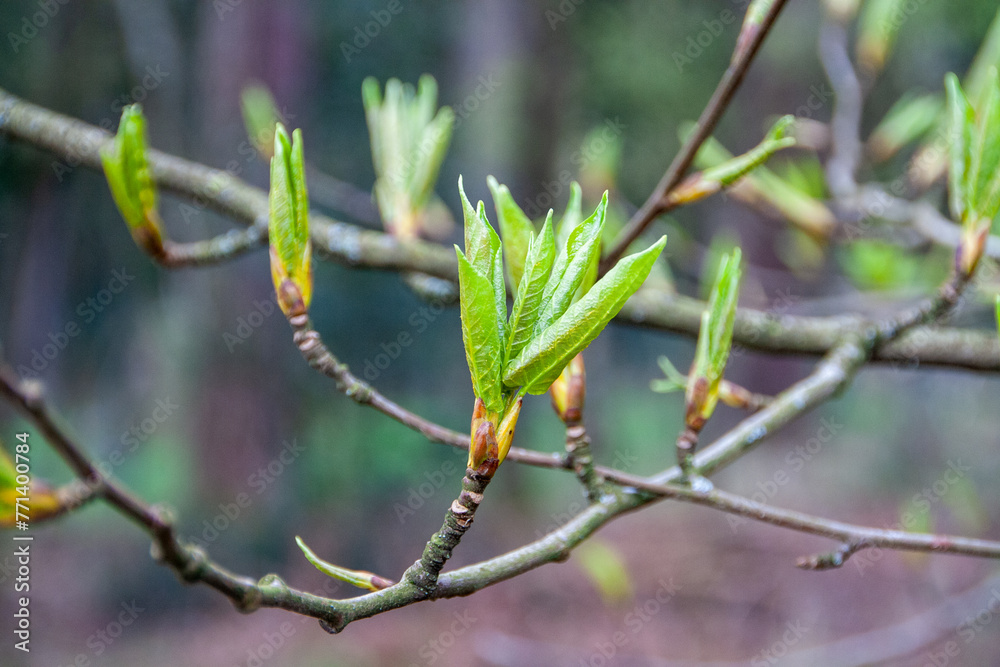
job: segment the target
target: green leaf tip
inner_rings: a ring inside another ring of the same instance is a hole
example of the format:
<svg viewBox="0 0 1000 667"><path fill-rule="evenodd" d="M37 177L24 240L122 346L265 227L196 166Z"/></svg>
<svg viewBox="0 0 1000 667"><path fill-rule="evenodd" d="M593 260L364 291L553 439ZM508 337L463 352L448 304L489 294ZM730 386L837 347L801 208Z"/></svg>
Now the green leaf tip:
<svg viewBox="0 0 1000 667"><path fill-rule="evenodd" d="M692 371L688 377L686 396L687 408L686 421L688 426L698 431L711 415L719 398L719 389L731 349L741 274L741 252L738 247L721 259L706 311L703 313Z"/></svg>
<svg viewBox="0 0 1000 667"><path fill-rule="evenodd" d="M508 362L505 369L504 382L508 387L520 387L521 393L540 394L546 391L570 360L590 344L620 310L629 297L642 285L667 242L665 236L645 250L623 258L585 294L549 325L535 335L517 356Z"/></svg>
<svg viewBox="0 0 1000 667"><path fill-rule="evenodd" d="M955 269L962 275L971 275L983 253L991 224L1000 212L1000 107L1000 80L996 67L991 67L980 96L980 107L974 109L955 74L949 73L945 78L950 140L948 168L949 205L953 218L962 225L961 242L956 250Z"/></svg>
<svg viewBox="0 0 1000 667"><path fill-rule="evenodd" d="M279 305L287 317L303 313L308 309L312 294L311 244L309 237L309 210L301 130L297 129L289 136L283 124L277 123L274 137L274 153L270 165L269 212L269 228L271 271Z"/></svg>
<svg viewBox="0 0 1000 667"><path fill-rule="evenodd" d="M241 111L247 136L255 149L261 154L269 159L273 156L274 138L276 127L281 118L274 99L269 89L261 84L253 84L244 88L241 94Z"/></svg>
<svg viewBox="0 0 1000 667"><path fill-rule="evenodd" d="M665 377L652 380L650 384L651 390L657 393L669 393L686 390L688 377L681 373L676 368L665 355L658 358L658 365L663 372Z"/></svg>
<svg viewBox="0 0 1000 667"><path fill-rule="evenodd" d="M429 208L437 202L434 189L454 128L454 113L450 107L437 108L438 85L432 76L424 74L415 87L395 79L387 80L383 93L376 78L367 77L362 84L362 98L371 144L372 160L376 176L375 199L384 223L389 233L406 238L418 237L432 223ZM445 225L450 226L450 218Z"/></svg>
<svg viewBox="0 0 1000 667"><path fill-rule="evenodd" d="M688 204L716 193L733 184L762 165L778 151L796 145L796 139L790 134L796 120L792 115L786 115L778 119L765 135L761 143L746 153L728 159L691 175L675 187L667 196L666 203L671 207ZM720 155L717 144L710 145L709 152L713 149L716 157Z"/></svg>
<svg viewBox="0 0 1000 667"><path fill-rule="evenodd" d="M359 588L370 591L378 591L393 585L393 581L368 572L351 570L334 565L318 557L304 542L299 536L295 536L296 542L308 561L313 564L321 573Z"/></svg>
<svg viewBox="0 0 1000 667"><path fill-rule="evenodd" d="M487 180L494 202L504 246L507 275L510 279L512 289L516 290L522 278L529 244L535 230L532 222L514 200L508 187L500 184L492 175Z"/></svg>
<svg viewBox="0 0 1000 667"><path fill-rule="evenodd" d="M157 190L152 178L147 156L146 122L139 104L132 104L123 108L118 131L112 142L101 148L100 155L103 169L116 205L125 220L134 239L139 246L154 256L159 257L164 254L163 237L157 206Z"/></svg>

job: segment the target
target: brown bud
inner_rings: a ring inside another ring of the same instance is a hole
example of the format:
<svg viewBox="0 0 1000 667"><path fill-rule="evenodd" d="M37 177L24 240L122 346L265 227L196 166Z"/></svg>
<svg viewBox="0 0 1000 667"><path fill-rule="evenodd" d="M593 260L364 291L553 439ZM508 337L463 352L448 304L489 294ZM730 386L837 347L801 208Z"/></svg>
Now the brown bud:
<svg viewBox="0 0 1000 667"><path fill-rule="evenodd" d="M693 385L689 384L689 391L687 392L686 403L685 422L688 427L695 431L699 431L704 425L706 419L703 415L703 409L707 400L709 387L707 378L703 377L699 377L695 381Z"/></svg>
<svg viewBox="0 0 1000 667"><path fill-rule="evenodd" d="M473 434L468 463L468 467L482 473L491 475L499 463L499 448L496 437L495 425L489 421L482 421Z"/></svg>

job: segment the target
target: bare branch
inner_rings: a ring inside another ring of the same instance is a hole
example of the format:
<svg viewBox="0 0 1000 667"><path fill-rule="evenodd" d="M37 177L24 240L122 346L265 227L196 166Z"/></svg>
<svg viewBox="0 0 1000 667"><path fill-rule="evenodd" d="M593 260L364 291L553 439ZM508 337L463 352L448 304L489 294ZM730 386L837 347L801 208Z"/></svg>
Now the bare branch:
<svg viewBox="0 0 1000 667"><path fill-rule="evenodd" d="M721 78L712 96L698 120L695 128L677 154L654 191L630 220L602 261L601 272L606 272L622 256L633 241L638 238L654 219L666 210L667 194L680 183L702 144L712 133L717 123L725 111L760 48L785 4L785 0L776 0L766 13L759 27L746 44L737 44L738 51Z"/></svg>

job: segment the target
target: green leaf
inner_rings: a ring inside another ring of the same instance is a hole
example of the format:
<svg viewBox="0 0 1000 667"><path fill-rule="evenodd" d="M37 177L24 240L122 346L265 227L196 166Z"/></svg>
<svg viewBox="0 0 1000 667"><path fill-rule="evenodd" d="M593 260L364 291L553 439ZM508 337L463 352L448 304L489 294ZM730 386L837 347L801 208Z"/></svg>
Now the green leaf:
<svg viewBox="0 0 1000 667"><path fill-rule="evenodd" d="M641 286L666 243L666 237L662 237L659 241L644 251L623 258L577 302L572 305L555 321L532 339L515 359L507 363L503 382L509 387L521 387L521 392L536 394L544 393L571 359L588 345L620 310L629 297Z"/></svg>
<svg viewBox="0 0 1000 667"><path fill-rule="evenodd" d="M710 416L718 399L718 387L723 376L731 347L741 271L740 267L741 253L739 248L734 248L731 254L724 256L720 262L715 283L709 299L708 309L703 313L692 371L688 377L687 399L689 403L693 400L699 382L707 381L707 393L704 405L698 406L700 415L705 419Z"/></svg>
<svg viewBox="0 0 1000 667"><path fill-rule="evenodd" d="M998 335L1000 335L1000 294L995 295L995 311L996 319L998 330Z"/></svg>
<svg viewBox="0 0 1000 667"><path fill-rule="evenodd" d="M157 210L157 190L152 178L147 158L146 123L139 104L132 104L123 109L118 131L112 143L103 147L100 152L102 164L114 201L138 244L148 250L162 253L162 238Z"/></svg>
<svg viewBox="0 0 1000 667"><path fill-rule="evenodd" d="M375 195L380 213L387 228L395 234L411 238L424 230L425 209L434 196L434 187L450 142L454 125L454 112L448 107L437 109L437 85L432 76L423 75L417 88L394 79L387 80L383 97L376 79L369 77L362 84L362 96L371 143L372 159L376 177Z"/></svg>
<svg viewBox="0 0 1000 667"><path fill-rule="evenodd" d="M965 222L970 212L971 194L968 187L968 181L971 164L971 148L975 117L974 111L961 87L957 76L949 72L945 78L950 123L949 134L950 138L948 182L949 186L949 203L952 214L957 222Z"/></svg>
<svg viewBox="0 0 1000 667"><path fill-rule="evenodd" d="M473 208L464 191L462 176L459 176L458 185L463 208L465 243L465 251L470 262L484 275L490 275L492 261L497 251L501 246L501 240L486 218L483 205L480 201L477 209Z"/></svg>
<svg viewBox="0 0 1000 667"><path fill-rule="evenodd" d="M570 192L566 209L556 228L556 242L560 248L565 247L566 243L571 232L583 221L582 208L582 191L578 182L574 181L570 185Z"/></svg>
<svg viewBox="0 0 1000 667"><path fill-rule="evenodd" d="M607 192L605 192L599 205L593 214L571 231L563 251L557 258L543 295L543 307L536 326L536 332L543 330L562 316L566 312L591 269L596 257L599 261L601 237L605 221L607 205Z"/></svg>
<svg viewBox="0 0 1000 667"><path fill-rule="evenodd" d="M276 126L275 139L275 155L271 163L270 220L271 241L289 272L301 264L303 251L309 237L308 218L308 196L306 187L301 130L294 130L291 139L281 123Z"/></svg>
<svg viewBox="0 0 1000 667"><path fill-rule="evenodd" d="M472 265L461 250L456 246L456 254L458 258L462 330L467 360L476 396L482 399L489 411L500 412L503 407L500 384L502 362L501 329L498 329L495 296L495 286L489 277Z"/></svg>
<svg viewBox="0 0 1000 667"><path fill-rule="evenodd" d="M984 96L989 80L992 75L991 70L995 67L1000 67L1000 10L999 8L990 25L965 78L965 88L977 108Z"/></svg>
<svg viewBox="0 0 1000 667"><path fill-rule="evenodd" d="M744 182L748 184L754 195L765 201L772 206L783 216L795 225L814 236L826 236L836 224L836 219L831 212L816 196L794 185L762 164L747 175ZM706 170L733 159L733 155L713 137L709 137L696 154L695 165L698 169ZM682 140L694 126L690 124L682 134Z"/></svg>
<svg viewBox="0 0 1000 667"><path fill-rule="evenodd" d="M501 343L500 350L503 351L503 343L506 339L506 324L508 316L506 304L506 291L503 268L503 255L502 248L498 247L495 252L490 275L491 282L493 289L496 319L496 326L498 333L498 338ZM503 361L501 358L501 366Z"/></svg>
<svg viewBox="0 0 1000 667"><path fill-rule="evenodd" d="M768 132L762 142L749 151L722 164L704 171L702 176L705 181L718 181L722 187L726 187L765 162L777 151L795 145L795 137L788 136L788 132L794 123L794 116L786 115L779 119Z"/></svg>
<svg viewBox="0 0 1000 667"><path fill-rule="evenodd" d="M505 359L510 359L519 354L532 335L541 309L543 293L551 272L555 256L555 242L553 238L551 222L553 214L550 210L541 231L530 239L525 264L524 274L518 287L509 321Z"/></svg>
<svg viewBox="0 0 1000 667"><path fill-rule="evenodd" d="M296 542L308 561L312 564L321 572L329 576L359 588L371 591L379 591L392 583L371 573L351 570L334 565L318 557L304 542L300 537L295 536Z"/></svg>
<svg viewBox="0 0 1000 667"><path fill-rule="evenodd" d="M670 393L685 389L687 385L687 377L678 371L666 356L660 356L658 359L658 364L665 375L665 379L655 379L651 381L651 390L657 393Z"/></svg>
<svg viewBox="0 0 1000 667"><path fill-rule="evenodd" d="M270 243L272 276L279 304L286 315L290 314L295 300L285 291L285 282L289 281L297 288L304 307L308 309L312 293L311 247L309 237L309 213L301 130L295 129L290 138L283 124L277 123L274 138L274 155L271 160L269 199L269 239Z"/></svg>
<svg viewBox="0 0 1000 667"><path fill-rule="evenodd" d="M442 163L449 147L455 120L454 113L450 107L442 107L437 114L424 129L415 153L416 159L410 184L411 202L416 210L423 209L433 194L434 186L437 181Z"/></svg>
<svg viewBox="0 0 1000 667"><path fill-rule="evenodd" d="M975 148L971 157L970 189L972 190L976 216L979 220L992 220L997 214L1000 203L1000 176L997 172L1000 167L1000 85L996 68L991 70L992 75L987 85L984 105L980 110L977 132L974 142Z"/></svg>
<svg viewBox="0 0 1000 667"><path fill-rule="evenodd" d="M604 603L609 605L620 604L634 597L633 586L628 568L620 555L615 549L600 541L590 539L575 550L574 555L575 560L600 594Z"/></svg>
<svg viewBox="0 0 1000 667"><path fill-rule="evenodd" d="M504 247L507 272L511 282L511 288L517 291L524 271L526 254L535 231L532 222L515 202L507 186L499 184L493 176L489 176L487 180L493 197Z"/></svg>
<svg viewBox="0 0 1000 667"><path fill-rule="evenodd" d="M905 94L890 109L872 132L868 140L868 145L875 158L880 161L888 159L908 144L921 138L936 126L943 110L943 102L938 94L918 96Z"/></svg>
<svg viewBox="0 0 1000 667"><path fill-rule="evenodd" d="M262 85L252 85L243 89L241 96L241 110L245 128L248 137L255 148L263 155L270 157L273 152L273 140L276 124L281 119L275 102L268 88Z"/></svg>
<svg viewBox="0 0 1000 667"><path fill-rule="evenodd" d="M858 60L868 68L876 71L881 70L893 47L899 27L903 23L896 18L902 15L904 0L866 0L858 24L858 33L856 48Z"/></svg>

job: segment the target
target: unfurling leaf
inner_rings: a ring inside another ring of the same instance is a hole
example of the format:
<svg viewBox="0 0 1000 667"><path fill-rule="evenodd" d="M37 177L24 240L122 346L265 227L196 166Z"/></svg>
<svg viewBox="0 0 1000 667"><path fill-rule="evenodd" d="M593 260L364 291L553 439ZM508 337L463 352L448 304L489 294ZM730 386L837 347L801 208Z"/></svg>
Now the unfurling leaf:
<svg viewBox="0 0 1000 667"><path fill-rule="evenodd" d="M795 145L796 139L788 134L794 122L794 117L789 114L779 119L768 132L760 144L746 153L722 163L691 175L669 192L665 203L671 207L691 203L715 193L732 184L764 163L779 150Z"/></svg>
<svg viewBox="0 0 1000 667"><path fill-rule="evenodd" d="M550 277L543 294L542 309L535 328L535 334L539 333L563 315L577 296L586 280L595 274L600 252L600 242L605 222L607 206L607 192L605 192L594 213L571 231L567 239L566 245L555 261Z"/></svg>
<svg viewBox="0 0 1000 667"><path fill-rule="evenodd" d="M976 109L971 105L955 75L950 73L946 77L946 88L950 122L949 172L949 202L952 214L963 227L961 241L956 251L956 268L962 275L971 276L983 252L990 227L1000 210L1000 97L1000 79L994 67L981 97L982 105Z"/></svg>
<svg viewBox="0 0 1000 667"><path fill-rule="evenodd" d="M504 358L510 359L516 356L530 339L534 332L536 323L541 311L543 302L543 293L550 276L555 256L555 243L553 238L550 212L540 232L530 240L524 265L526 269L517 290L509 320L507 341Z"/></svg>
<svg viewBox="0 0 1000 667"><path fill-rule="evenodd" d="M459 279L461 299L461 315L463 340L475 395L482 399L490 412L499 412L503 406L499 380L503 362L500 331L497 327L493 285L491 279L469 261L464 253L456 245L456 252L459 264Z"/></svg>
<svg viewBox="0 0 1000 667"><path fill-rule="evenodd" d="M762 164L748 174L729 191L734 198L753 204L763 201L791 223L815 238L823 239L829 236L836 226L836 218L821 200L797 187ZM704 170L720 165L733 159L732 154L711 136L696 153L695 166ZM684 137L689 132L683 131ZM686 129L693 128L693 124Z"/></svg>
<svg viewBox="0 0 1000 667"><path fill-rule="evenodd" d="M944 106L939 94L918 96L905 95L893 105L873 131L867 142L868 150L874 160L882 162L889 159L905 146L919 139L935 128Z"/></svg>
<svg viewBox="0 0 1000 667"><path fill-rule="evenodd" d="M123 108L118 131L112 143L103 147L100 152L103 167L114 201L126 222L134 239L139 246L156 258L164 254L163 239L157 207L157 191L152 179L147 157L147 144L145 122L140 105L134 103Z"/></svg>
<svg viewBox="0 0 1000 667"><path fill-rule="evenodd" d="M904 5L907 0L866 0L859 22L858 36L856 46L856 54L860 65L870 72L881 71L892 50L899 28L902 24L900 17L904 15Z"/></svg>
<svg viewBox="0 0 1000 667"><path fill-rule="evenodd" d="M271 270L278 303L287 317L308 310L312 294L312 273L308 218L309 212L301 131L297 128L290 139L283 125L279 123L276 127L274 142L274 153L270 165L269 216L269 229Z"/></svg>
<svg viewBox="0 0 1000 667"><path fill-rule="evenodd" d="M707 310L703 313L694 362L687 381L686 402L686 421L688 426L696 431L700 429L713 412L719 396L719 386L722 380L731 347L739 289L741 252L736 247L731 254L724 256L719 266L716 279L710 296Z"/></svg>
<svg viewBox="0 0 1000 667"><path fill-rule="evenodd" d="M578 182L574 181L570 185L570 191L566 209L556 228L555 232L556 242L560 248L565 247L570 233L583 221L582 208L582 191Z"/></svg>
<svg viewBox="0 0 1000 667"><path fill-rule="evenodd" d="M488 176L488 183L494 202L504 246L504 257L506 261L507 274L511 281L511 289L517 290L521 280L530 243L535 231L532 222L515 202L507 186L499 184L493 176Z"/></svg>
<svg viewBox="0 0 1000 667"><path fill-rule="evenodd" d="M417 88L393 78L386 83L384 98L376 79L369 77L362 84L362 96L371 143L372 159L376 177L375 190L376 203L387 229L394 235L411 239L426 230L430 206L435 203L434 187L449 145L454 124L454 112L448 107L437 108L437 85L432 76L422 75Z"/></svg>
<svg viewBox="0 0 1000 667"><path fill-rule="evenodd" d="M392 586L395 582L369 572L351 570L334 565L318 557L304 542L300 537L296 535L295 539L297 544L304 554L307 560L321 572L326 575L359 588L371 591L377 591Z"/></svg>
<svg viewBox="0 0 1000 667"><path fill-rule="evenodd" d="M675 367L665 355L658 358L658 363L665 376L665 379L655 379L651 381L651 390L658 393L668 393L686 389L688 378L679 371Z"/></svg>
<svg viewBox="0 0 1000 667"><path fill-rule="evenodd" d="M569 307L562 315L534 337L515 359L509 361L505 369L504 382L508 387L521 387L520 393L540 394L545 392L570 360L586 347L618 312L630 296L641 286L666 243L666 236L644 251L623 258L578 301Z"/></svg>

